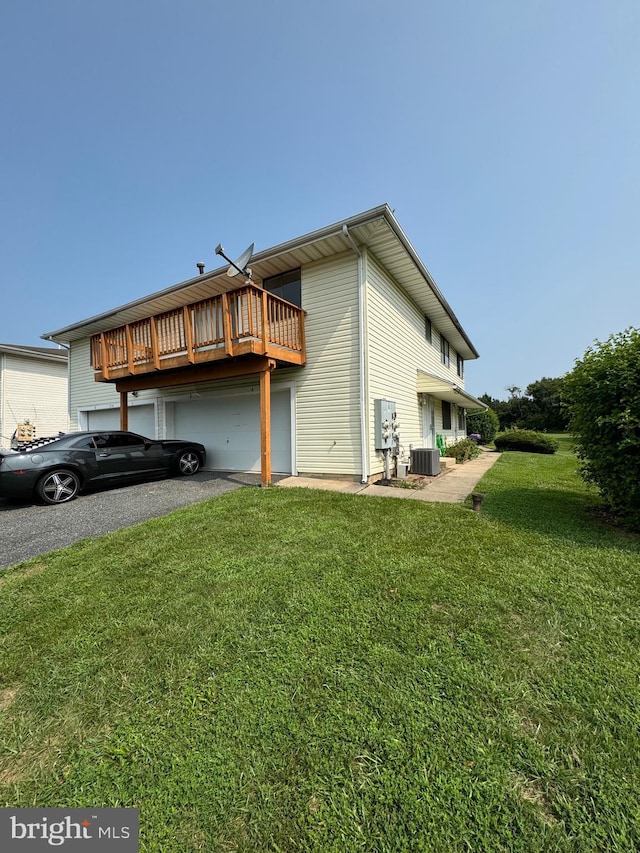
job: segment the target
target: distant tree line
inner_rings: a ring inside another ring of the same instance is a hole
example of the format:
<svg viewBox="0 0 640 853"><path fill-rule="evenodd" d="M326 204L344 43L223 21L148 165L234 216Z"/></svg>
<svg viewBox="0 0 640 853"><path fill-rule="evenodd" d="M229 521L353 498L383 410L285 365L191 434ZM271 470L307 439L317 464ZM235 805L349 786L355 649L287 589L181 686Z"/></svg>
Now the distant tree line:
<svg viewBox="0 0 640 853"><path fill-rule="evenodd" d="M527 386L524 393L520 387L513 385L505 389L509 395L505 401L483 394L479 399L491 408L497 416L500 431L518 429L534 430L540 432L561 432L568 429L569 415L565 405L564 390L564 377L554 378L543 377Z"/></svg>

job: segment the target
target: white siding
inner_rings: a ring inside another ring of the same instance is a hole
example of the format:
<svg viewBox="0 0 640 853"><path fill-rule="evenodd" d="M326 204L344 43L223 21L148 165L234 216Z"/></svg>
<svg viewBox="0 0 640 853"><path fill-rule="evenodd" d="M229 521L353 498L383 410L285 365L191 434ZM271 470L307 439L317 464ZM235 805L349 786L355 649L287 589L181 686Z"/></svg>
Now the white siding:
<svg viewBox="0 0 640 853"><path fill-rule="evenodd" d="M302 269L302 306L307 312L305 331L306 335L307 365L296 373L297 467L299 473L357 475L361 472L360 451L358 325L358 284L356 255L351 251L331 259L306 266Z"/></svg>
<svg viewBox="0 0 640 853"><path fill-rule="evenodd" d="M55 434L60 431L65 431L69 428L67 364L17 355L4 354L2 360L2 434L0 444L8 445L18 424L28 420L35 425L37 436L45 436Z"/></svg>
<svg viewBox="0 0 640 853"><path fill-rule="evenodd" d="M5 355L0 352L0 447L4 446L8 447L10 442L12 432L5 437L5 426L6 419L4 397L4 367ZM9 433L9 430L7 426L6 432Z"/></svg>
<svg viewBox="0 0 640 853"><path fill-rule="evenodd" d="M432 343L425 338L425 316L372 255L367 253L367 321L368 355L367 369L370 469L370 474L381 473L384 467L382 454L375 450L373 426L374 420L374 399L385 398L396 401L401 447L408 456L410 445L423 446L422 414L417 393L417 371L421 370L442 377L463 387L463 383L456 373L455 350L450 349L453 370L442 364L440 353L440 332L432 325ZM436 433L442 433L442 413L441 400L435 399L435 419ZM452 430L445 435L454 435L457 415L456 408L452 405Z"/></svg>

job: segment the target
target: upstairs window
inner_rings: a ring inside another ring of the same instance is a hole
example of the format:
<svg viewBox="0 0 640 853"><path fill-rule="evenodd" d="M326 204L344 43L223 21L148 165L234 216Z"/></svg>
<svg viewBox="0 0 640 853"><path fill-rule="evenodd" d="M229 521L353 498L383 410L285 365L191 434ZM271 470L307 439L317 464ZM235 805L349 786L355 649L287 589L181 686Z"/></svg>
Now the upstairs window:
<svg viewBox="0 0 640 853"><path fill-rule="evenodd" d="M281 298L301 308L301 269L299 268L290 271L266 278L262 282L264 289L276 296Z"/></svg>
<svg viewBox="0 0 640 853"><path fill-rule="evenodd" d="M442 364L448 367L450 366L450 349L449 342L442 335L440 338L440 342L441 360Z"/></svg>
<svg viewBox="0 0 640 853"><path fill-rule="evenodd" d="M460 378L464 378L464 359L459 355L457 355L457 373Z"/></svg>
<svg viewBox="0 0 640 853"><path fill-rule="evenodd" d="M428 343L432 345L432 325L430 319L425 315L424 319L425 321L425 338Z"/></svg>

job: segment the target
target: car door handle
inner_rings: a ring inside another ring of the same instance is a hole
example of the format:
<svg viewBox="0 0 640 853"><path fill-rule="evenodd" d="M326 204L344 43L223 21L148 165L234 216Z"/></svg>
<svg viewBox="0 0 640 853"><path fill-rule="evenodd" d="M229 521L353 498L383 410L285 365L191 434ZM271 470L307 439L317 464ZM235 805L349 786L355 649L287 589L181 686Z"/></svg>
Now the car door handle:
<svg viewBox="0 0 640 853"><path fill-rule="evenodd" d="M108 457L110 454L106 452L103 452L98 454L99 457Z"/></svg>

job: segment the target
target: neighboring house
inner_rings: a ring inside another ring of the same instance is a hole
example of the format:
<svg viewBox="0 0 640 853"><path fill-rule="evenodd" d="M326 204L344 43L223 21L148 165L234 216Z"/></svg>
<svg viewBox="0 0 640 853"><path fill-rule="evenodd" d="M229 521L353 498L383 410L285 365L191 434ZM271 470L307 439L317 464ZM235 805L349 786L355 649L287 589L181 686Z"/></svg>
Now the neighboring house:
<svg viewBox="0 0 640 853"><path fill-rule="evenodd" d="M69 429L68 404L68 352L63 349L0 344L0 446L8 447L18 426L27 422L35 427L36 436L41 437L55 434Z"/></svg>
<svg viewBox="0 0 640 853"><path fill-rule="evenodd" d="M252 281L227 277L227 265L95 317L42 336L70 346L70 409L73 428L126 428L152 437L197 439L207 447L209 468L230 471L262 471L263 482L270 482L271 471L316 476L344 476L364 481L382 474L385 461L374 440L374 400L384 398L396 402L401 448L434 447L438 433L448 442L465 435L465 408L484 406L464 390L464 363L479 355L388 206L384 205L256 254L251 260Z"/></svg>

